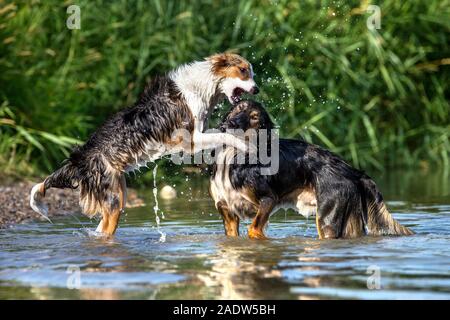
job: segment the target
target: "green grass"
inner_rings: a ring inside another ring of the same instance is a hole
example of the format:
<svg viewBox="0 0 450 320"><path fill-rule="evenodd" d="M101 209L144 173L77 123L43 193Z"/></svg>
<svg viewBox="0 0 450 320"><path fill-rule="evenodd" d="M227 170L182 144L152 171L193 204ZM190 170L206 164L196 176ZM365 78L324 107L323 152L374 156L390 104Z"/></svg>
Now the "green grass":
<svg viewBox="0 0 450 320"><path fill-rule="evenodd" d="M56 167L67 154L72 144L83 140L110 114L132 103L150 77L168 70L182 63L227 50L235 50L252 61L262 92L258 99L268 107L284 137L301 137L331 149L358 167L415 167L421 165L449 166L450 28L450 6L448 0L381 1L381 29L372 32L366 27L366 1L193 1L76 1L81 9L81 30L66 29L66 8L73 2L49 1L0 1L0 167L6 175L28 176L45 174Z"/></svg>

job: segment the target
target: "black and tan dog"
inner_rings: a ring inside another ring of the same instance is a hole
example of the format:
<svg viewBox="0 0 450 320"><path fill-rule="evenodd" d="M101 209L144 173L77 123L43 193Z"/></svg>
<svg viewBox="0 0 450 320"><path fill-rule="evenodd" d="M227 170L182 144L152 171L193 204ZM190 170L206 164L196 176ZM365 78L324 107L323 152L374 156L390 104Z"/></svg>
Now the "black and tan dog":
<svg viewBox="0 0 450 320"><path fill-rule="evenodd" d="M411 230L399 224L388 211L381 194L373 180L363 172L353 168L336 155L320 147L300 140L280 139L279 146L279 171L273 175L262 175L261 164L232 164L236 155L235 148L227 147L219 152L210 183L210 192L223 219L226 234L230 236L238 236L240 219L254 218L248 230L249 238L265 239L264 229L271 214L281 207L295 209L305 215L316 213L316 224L319 238L351 238L366 235L413 235ZM269 130L273 128L273 124L267 112L259 103L251 101L241 101L225 117L220 130L233 129L242 129Z"/></svg>
<svg viewBox="0 0 450 320"><path fill-rule="evenodd" d="M96 231L112 236L116 230L120 215L125 206L126 196L125 173L136 169L163 156L180 152L193 153L202 150L216 147L224 142L242 150L247 148L244 141L226 133L205 133L209 116L216 104L226 97L232 103L237 103L243 93L248 92L254 94L258 93L251 64L241 56L229 53L222 53L208 57L201 61L196 61L180 66L163 76L157 77L151 82L134 105L119 112L106 121L88 140L84 145L74 150L61 167L50 175L41 183L35 185L31 191L30 204L35 211L46 217L47 207L42 201L48 188L80 188L80 203L83 213L91 216L101 213L102 219ZM181 131L186 132L188 137L174 135Z"/></svg>

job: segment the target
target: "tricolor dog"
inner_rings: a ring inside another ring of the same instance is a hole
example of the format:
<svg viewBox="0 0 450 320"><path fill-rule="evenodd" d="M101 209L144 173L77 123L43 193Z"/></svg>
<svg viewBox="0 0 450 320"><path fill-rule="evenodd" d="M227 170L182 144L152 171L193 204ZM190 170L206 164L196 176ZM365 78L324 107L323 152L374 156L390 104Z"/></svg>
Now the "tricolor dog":
<svg viewBox="0 0 450 320"><path fill-rule="evenodd" d="M111 235L115 233L121 213L125 207L126 195L125 173L133 170L164 155L182 152L192 153L205 149L214 148L224 143L244 151L248 150L244 141L228 133L205 133L208 117L215 105L225 97L233 104L238 103L243 93L257 94L259 90L253 78L252 65L240 55L228 53L214 55L199 61L183 65L163 76L157 77L149 84L135 104L115 114L93 133L85 144L75 149L61 167L43 181L32 188L30 204L35 211L45 216L49 209L41 202L48 188L80 188L80 203L83 213L92 216L100 213L103 217L96 231ZM189 131L191 140L187 143L173 133L179 130Z"/></svg>

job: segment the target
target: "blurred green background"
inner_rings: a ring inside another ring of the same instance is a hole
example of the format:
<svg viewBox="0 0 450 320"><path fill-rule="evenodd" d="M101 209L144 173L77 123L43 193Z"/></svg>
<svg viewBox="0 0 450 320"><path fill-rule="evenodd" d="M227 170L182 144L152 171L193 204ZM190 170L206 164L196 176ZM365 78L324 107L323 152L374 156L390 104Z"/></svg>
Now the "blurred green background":
<svg viewBox="0 0 450 320"><path fill-rule="evenodd" d="M450 27L450 0L376 1L381 9L381 29L371 31L365 23L372 13L367 11L367 1L161 1L95 1L91 0L63 1L0 1L0 175L19 178L43 176L56 168L75 144L83 142L94 129L114 112L133 103L146 82L154 75L163 73L182 63L200 59L214 53L233 49L251 61L262 91L257 99L266 104L284 137L300 137L331 149L356 166L375 171L393 168L427 168L433 166L449 167ZM67 6L77 4L81 10L81 30L69 30L66 26ZM160 175L175 169L166 161ZM214 116L219 117L229 106L225 103Z"/></svg>

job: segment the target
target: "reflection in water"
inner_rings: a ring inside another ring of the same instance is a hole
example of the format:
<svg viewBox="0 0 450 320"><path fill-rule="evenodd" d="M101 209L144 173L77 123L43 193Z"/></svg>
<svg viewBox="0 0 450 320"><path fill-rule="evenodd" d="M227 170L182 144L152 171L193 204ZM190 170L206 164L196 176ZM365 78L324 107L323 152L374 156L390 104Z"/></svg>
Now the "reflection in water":
<svg viewBox="0 0 450 320"><path fill-rule="evenodd" d="M411 237L369 237L347 240L318 240L313 221L308 221L292 212L278 214L271 218L268 235L271 239L266 241L249 240L244 236L233 239L224 237L221 221L207 193L207 181L203 180L198 187L191 180L185 192L178 187L180 197L171 201L159 201L159 209L165 213L160 228L167 235L165 243L161 242L152 208L154 200L150 189L145 196L149 206L127 210L114 240L94 237L91 232L97 224L82 217L75 218L70 216L55 219L54 224L35 222L0 231L0 299L59 299L63 298L84 299L304 299L330 298L391 299L398 298L429 299L433 298L450 299L450 202L448 180L442 176L401 173L397 176L374 179L381 185L389 207L397 219L418 233ZM379 268L381 275L381 290L367 289L367 269L372 266ZM67 270L71 265L80 268L81 289L71 290L67 287Z"/></svg>
<svg viewBox="0 0 450 320"><path fill-rule="evenodd" d="M277 270L277 263L281 258L282 247L277 250L272 250L268 246L266 253L270 253L270 261L265 261L261 259L261 250L265 247L265 243L257 243L251 240L233 239L221 241L216 244L216 253L208 262L211 266L211 270L205 274L197 275L207 287L219 287L217 299L263 299L267 294L267 290L271 290L275 287L278 291L283 286L285 291L289 287L282 281L280 271Z"/></svg>

